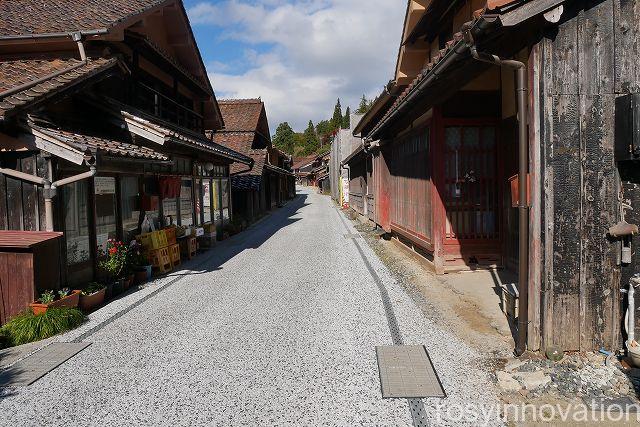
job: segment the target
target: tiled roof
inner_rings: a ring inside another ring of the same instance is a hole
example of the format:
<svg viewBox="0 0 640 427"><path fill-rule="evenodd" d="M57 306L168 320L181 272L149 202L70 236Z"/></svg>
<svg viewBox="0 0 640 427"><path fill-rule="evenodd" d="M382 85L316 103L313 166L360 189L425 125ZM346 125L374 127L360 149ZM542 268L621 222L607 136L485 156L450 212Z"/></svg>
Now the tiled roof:
<svg viewBox="0 0 640 427"><path fill-rule="evenodd" d="M252 161L250 158L236 151L210 140L204 135L189 129L183 128L110 98L91 99L90 102L114 115L120 116L126 120L129 120L137 125L149 128L161 135L166 140L171 140L206 152L225 157L233 161L248 164Z"/></svg>
<svg viewBox="0 0 640 427"><path fill-rule="evenodd" d="M223 132L255 132L258 130L259 122L264 105L260 99L234 99L232 100L219 100L218 103L220 107L225 125Z"/></svg>
<svg viewBox="0 0 640 427"><path fill-rule="evenodd" d="M231 177L232 188L238 190L248 190L259 191L261 185L262 179L262 175L239 175Z"/></svg>
<svg viewBox="0 0 640 427"><path fill-rule="evenodd" d="M253 167L250 171L246 171L246 166L232 164L230 172L236 174L232 180L233 188L258 190L261 182L264 166L266 161L267 149L252 149L255 136L255 132L217 132L213 134L213 141L217 143L247 156L253 159L254 163Z"/></svg>
<svg viewBox="0 0 640 427"><path fill-rule="evenodd" d="M167 2L166 0L27 0L2 0L0 4L0 37L34 34L61 33L105 29L115 26L127 19Z"/></svg>
<svg viewBox="0 0 640 427"><path fill-rule="evenodd" d="M31 127L54 138L82 151L100 151L112 155L120 157L165 161L169 160L169 157L150 148L129 143L111 138L102 137L64 130L47 128L32 125Z"/></svg>
<svg viewBox="0 0 640 427"><path fill-rule="evenodd" d="M445 57L455 51L466 48L462 33L459 32L454 34L453 39L447 42L444 48L437 53L403 92L398 96L393 104L389 107L387 111L378 122L378 124L383 122L397 111L400 106L404 103L412 92L419 86L422 81L426 79ZM473 11L472 16L472 20L464 25L472 26L484 19L502 15L508 10L513 10L525 5L535 4L534 2L525 0L488 0L483 8ZM528 12L535 16L536 10Z"/></svg>
<svg viewBox="0 0 640 427"><path fill-rule="evenodd" d="M313 155L309 156L294 158L293 165L293 170L298 169L311 163L315 160L317 156Z"/></svg>
<svg viewBox="0 0 640 427"><path fill-rule="evenodd" d="M20 107L25 107L45 97L70 87L116 65L117 59L96 58L88 60L86 64L76 58L36 58L34 59L0 59L0 118L4 116L9 112ZM3 95L7 91L22 85L28 85L23 90Z"/></svg>

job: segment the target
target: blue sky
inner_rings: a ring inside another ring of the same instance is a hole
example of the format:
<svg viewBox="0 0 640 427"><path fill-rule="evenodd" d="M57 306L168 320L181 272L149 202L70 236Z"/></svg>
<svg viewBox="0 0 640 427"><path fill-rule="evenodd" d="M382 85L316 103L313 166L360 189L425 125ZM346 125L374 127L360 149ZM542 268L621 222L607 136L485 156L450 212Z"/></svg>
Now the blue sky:
<svg viewBox="0 0 640 427"><path fill-rule="evenodd" d="M337 97L341 98L343 109L348 105L355 109L362 94L375 98L393 75L406 3L399 0L184 0L196 38L218 98L234 98L261 97L265 102L272 132L280 122L287 121L297 130L302 131L310 119L316 122L330 116Z"/></svg>

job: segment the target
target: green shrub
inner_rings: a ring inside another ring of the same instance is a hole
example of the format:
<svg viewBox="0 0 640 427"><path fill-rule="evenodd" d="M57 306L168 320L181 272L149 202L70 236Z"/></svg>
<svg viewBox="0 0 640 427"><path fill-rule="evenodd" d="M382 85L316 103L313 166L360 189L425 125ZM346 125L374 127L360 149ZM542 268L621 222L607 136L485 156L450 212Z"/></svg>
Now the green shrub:
<svg viewBox="0 0 640 427"><path fill-rule="evenodd" d="M8 347L11 345L10 340L10 335L6 327L1 327L0 330L0 350Z"/></svg>
<svg viewBox="0 0 640 427"><path fill-rule="evenodd" d="M49 308L44 314L36 315L30 310L20 314L7 323L3 328L8 333L10 345L20 345L48 338L76 327L83 323L85 319L84 315L79 309L65 308Z"/></svg>

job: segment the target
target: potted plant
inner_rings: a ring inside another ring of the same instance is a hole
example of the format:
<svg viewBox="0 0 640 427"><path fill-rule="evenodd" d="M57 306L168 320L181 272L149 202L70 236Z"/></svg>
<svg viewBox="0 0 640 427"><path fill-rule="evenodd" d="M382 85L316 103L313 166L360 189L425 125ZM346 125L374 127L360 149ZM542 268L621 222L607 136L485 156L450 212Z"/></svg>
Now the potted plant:
<svg viewBox="0 0 640 427"><path fill-rule="evenodd" d="M103 260L99 262L99 266L107 275L113 283L113 296L120 294L125 289L126 279L125 274L129 256L129 248L121 242L114 239L109 239L107 242L106 252L101 250L101 253Z"/></svg>
<svg viewBox="0 0 640 427"><path fill-rule="evenodd" d="M48 290L42 293L40 297L37 301L30 304L33 313L37 315L46 313L49 308L55 307L60 308L60 307L75 308L78 306L79 300L80 290L72 290L69 288L63 288L56 293L52 290Z"/></svg>
<svg viewBox="0 0 640 427"><path fill-rule="evenodd" d="M129 252L130 256L129 261L135 275L135 283L140 284L150 280L152 275L152 266L149 262L147 255L145 254L142 246L135 240L130 243Z"/></svg>
<svg viewBox="0 0 640 427"><path fill-rule="evenodd" d="M92 311L103 303L105 299L106 290L106 286L96 282L92 282L83 289L79 297L79 302L78 306L83 312L87 313Z"/></svg>

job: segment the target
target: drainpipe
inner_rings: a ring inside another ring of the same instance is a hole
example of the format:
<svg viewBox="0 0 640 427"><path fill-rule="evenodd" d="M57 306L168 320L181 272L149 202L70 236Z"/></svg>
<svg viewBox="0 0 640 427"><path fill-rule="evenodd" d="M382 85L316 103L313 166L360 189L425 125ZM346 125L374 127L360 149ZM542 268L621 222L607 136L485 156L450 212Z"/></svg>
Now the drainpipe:
<svg viewBox="0 0 640 427"><path fill-rule="evenodd" d="M518 110L519 114L518 123L519 145L519 171L518 175L519 183L518 191L519 195L518 209L519 213L519 272L518 276L519 286L518 334L515 352L515 356L521 356L526 350L528 326L528 307L529 297L528 293L529 257L529 210L527 193L528 161L528 136L527 119L528 115L527 94L527 78L526 67L524 63L516 60L505 60L495 55L477 51L477 47L469 26L465 25L463 29L464 37L473 58L478 61L484 62L498 66L516 70L517 76L516 86Z"/></svg>
<svg viewBox="0 0 640 427"><path fill-rule="evenodd" d="M44 199L45 215L45 229L48 233L54 231L53 222L53 197L55 197L57 188L74 182L92 177L96 175L96 169L92 156L86 160L90 167L89 171L53 182L50 180L11 169L5 168L0 168L0 173L22 181L30 182L30 183L44 187L43 195ZM49 162L50 171L51 166Z"/></svg>

